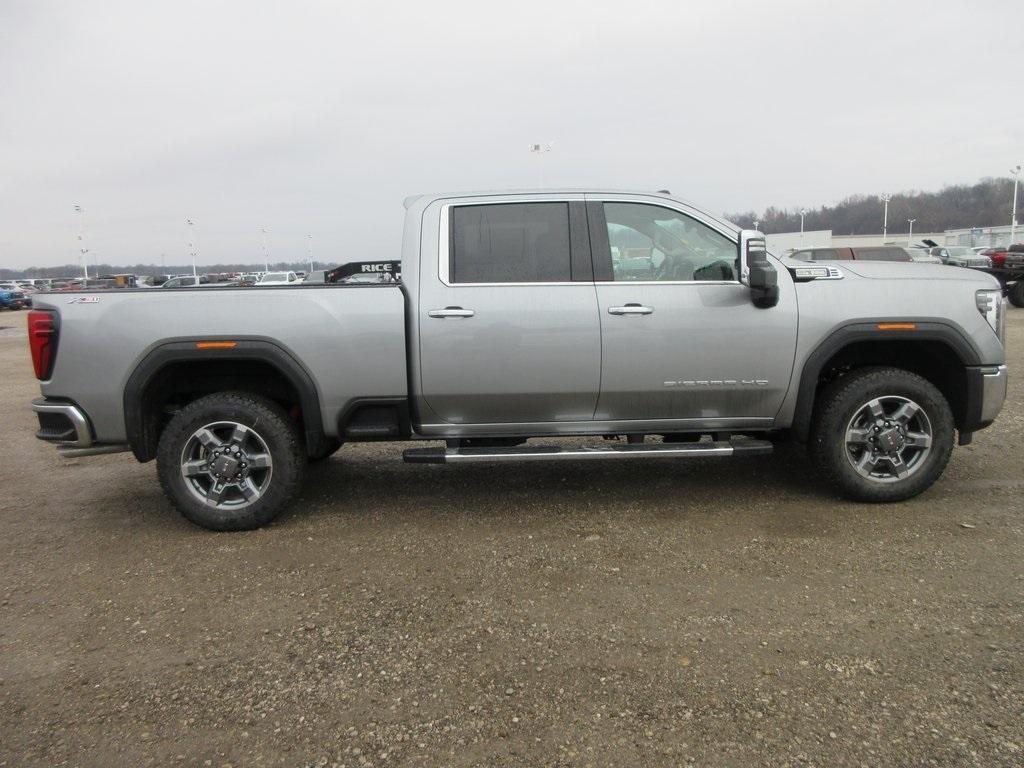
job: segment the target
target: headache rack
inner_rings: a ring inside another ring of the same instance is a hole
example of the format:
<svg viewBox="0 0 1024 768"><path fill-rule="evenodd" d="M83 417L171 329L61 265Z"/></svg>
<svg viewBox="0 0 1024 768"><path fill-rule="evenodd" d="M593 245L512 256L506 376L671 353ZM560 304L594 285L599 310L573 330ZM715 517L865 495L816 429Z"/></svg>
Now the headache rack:
<svg viewBox="0 0 1024 768"><path fill-rule="evenodd" d="M401 261L362 261L348 263L326 271L324 277L324 283L391 282L401 282Z"/></svg>

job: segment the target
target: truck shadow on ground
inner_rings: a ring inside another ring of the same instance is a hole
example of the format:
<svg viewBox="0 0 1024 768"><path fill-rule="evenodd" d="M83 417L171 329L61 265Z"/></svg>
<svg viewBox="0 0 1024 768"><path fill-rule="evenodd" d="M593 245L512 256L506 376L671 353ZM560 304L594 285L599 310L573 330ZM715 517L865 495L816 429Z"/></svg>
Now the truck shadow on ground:
<svg viewBox="0 0 1024 768"><path fill-rule="evenodd" d="M308 516L401 514L407 516L443 513L475 518L539 513L561 515L597 515L624 509L650 508L653 514L708 509L723 510L794 504L817 507L838 503L829 488L814 479L804 451L786 446L771 456L728 459L533 462L460 465L409 465L383 452L369 457L357 450L347 453L345 447L329 461L311 466L302 494L281 522Z"/></svg>
<svg viewBox="0 0 1024 768"><path fill-rule="evenodd" d="M333 519L387 525L389 521L413 525L438 521L475 523L525 518L612 521L617 519L682 520L699 517L743 519L783 535L819 534L832 526L829 521L857 510L871 518L892 513L893 505L861 505L843 500L814 475L813 465L803 448L781 444L771 456L719 459L531 462L460 465L405 464L401 460L401 444L345 446L329 460L310 465L302 491L274 524L277 529L323 523ZM123 523L127 505L132 526L200 531L177 514L154 484L149 491L134 494L132 504L126 505L122 489L94 499L94 510L112 510L110 517ZM154 471L152 464L139 471Z"/></svg>

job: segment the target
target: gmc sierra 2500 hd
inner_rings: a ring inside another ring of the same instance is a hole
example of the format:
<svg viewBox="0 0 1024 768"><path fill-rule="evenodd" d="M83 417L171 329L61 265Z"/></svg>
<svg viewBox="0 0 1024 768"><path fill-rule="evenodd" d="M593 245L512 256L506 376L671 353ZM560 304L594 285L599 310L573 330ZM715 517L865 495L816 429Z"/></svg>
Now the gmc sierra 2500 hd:
<svg viewBox="0 0 1024 768"><path fill-rule="evenodd" d="M307 461L328 456L345 442L376 440L445 440L446 447L410 448L405 461L437 463L723 456L771 452L773 440L792 439L805 443L819 470L847 498L894 502L921 493L942 474L957 436L962 445L997 416L1007 391L1002 339L1005 307L997 280L980 272L925 264L869 262L811 264L774 258L757 231L743 231L667 194L588 191L423 195L407 200L402 259L333 270L324 284L39 294L29 321L31 354L44 397L32 402L41 424L37 435L70 456L131 450L140 462L156 459L160 482L169 499L189 520L210 529L248 529L268 523L298 488ZM528 445L529 438L625 435L626 441L566 447ZM328 282L357 270L372 282Z"/></svg>

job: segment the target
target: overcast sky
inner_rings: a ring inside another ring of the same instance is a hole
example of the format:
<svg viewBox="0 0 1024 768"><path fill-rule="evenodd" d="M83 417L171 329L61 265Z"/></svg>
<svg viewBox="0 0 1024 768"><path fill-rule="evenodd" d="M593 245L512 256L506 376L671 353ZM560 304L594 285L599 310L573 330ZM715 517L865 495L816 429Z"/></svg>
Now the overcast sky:
<svg viewBox="0 0 1024 768"><path fill-rule="evenodd" d="M345 2L0 0L0 266L55 265L77 261L75 203L86 208L86 244L106 263L187 262L186 216L194 219L201 263L260 260L260 228L267 227L272 259L301 258L312 233L316 259L334 262L396 256L402 232L402 198L416 192L537 186L540 161L547 186L602 186L669 190L716 213L833 202L851 193L935 188L1002 174L1024 158L1024 2L731 2L699 0L547 2ZM527 151L531 142L555 142L541 161Z"/></svg>

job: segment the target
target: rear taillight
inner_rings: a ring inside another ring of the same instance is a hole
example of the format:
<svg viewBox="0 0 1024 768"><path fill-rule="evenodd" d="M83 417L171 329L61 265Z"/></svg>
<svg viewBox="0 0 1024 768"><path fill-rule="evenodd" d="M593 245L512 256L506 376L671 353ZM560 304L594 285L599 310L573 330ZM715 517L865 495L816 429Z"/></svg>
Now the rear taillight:
<svg viewBox="0 0 1024 768"><path fill-rule="evenodd" d="M994 267L1000 268L1004 267L1005 262L1007 255L1007 253L1003 251L998 251L1000 252L995 252L990 255L991 262Z"/></svg>
<svg viewBox="0 0 1024 768"><path fill-rule="evenodd" d="M33 310L28 313L27 323L30 349L36 378L40 380L47 380L51 373L55 357L57 341L57 331L54 313L47 311Z"/></svg>

